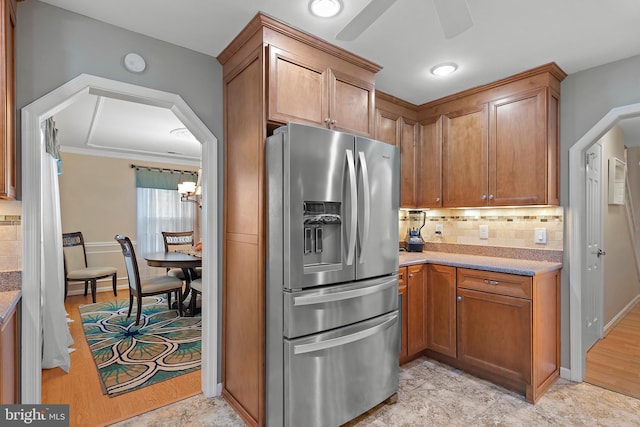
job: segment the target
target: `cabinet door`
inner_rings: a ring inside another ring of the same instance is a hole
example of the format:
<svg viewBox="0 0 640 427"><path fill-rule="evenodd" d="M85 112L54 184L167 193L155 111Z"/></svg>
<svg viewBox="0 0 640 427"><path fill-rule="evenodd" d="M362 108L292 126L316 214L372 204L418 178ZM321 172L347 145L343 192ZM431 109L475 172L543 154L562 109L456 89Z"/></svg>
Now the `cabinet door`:
<svg viewBox="0 0 640 427"><path fill-rule="evenodd" d="M267 116L268 120L284 123L291 121L326 127L329 121L327 68L309 60L273 46L269 46L268 112Z"/></svg>
<svg viewBox="0 0 640 427"><path fill-rule="evenodd" d="M456 358L456 267L430 264L427 267L427 303L426 307L427 317L427 348L454 358Z"/></svg>
<svg viewBox="0 0 640 427"><path fill-rule="evenodd" d="M402 365L408 358L407 335L407 319L408 309L406 276L407 278L407 267L401 267L398 272L398 278L399 292L401 300L402 313L401 324L401 346L399 358Z"/></svg>
<svg viewBox="0 0 640 427"><path fill-rule="evenodd" d="M488 193L487 189L488 181L488 132L487 103L470 109L448 113L443 118L443 207L451 207L483 206L487 204Z"/></svg>
<svg viewBox="0 0 640 427"><path fill-rule="evenodd" d="M489 175L489 204L506 206L521 205L535 205L546 204L548 160L547 139L545 112L546 89L542 88L490 103Z"/></svg>
<svg viewBox="0 0 640 427"><path fill-rule="evenodd" d="M16 404L20 402L18 391L18 373L18 310L14 309L4 320L0 330L0 365L2 368L0 371L0 404Z"/></svg>
<svg viewBox="0 0 640 427"><path fill-rule="evenodd" d="M400 119L401 137L400 143L401 153L401 201L400 206L407 208L416 208L416 191L418 186L416 176L418 171L417 164L416 148L417 134L417 125L415 121L403 117Z"/></svg>
<svg viewBox="0 0 640 427"><path fill-rule="evenodd" d="M400 146L400 126L399 122L400 116L399 114L380 109L376 109L376 120L375 139L395 146Z"/></svg>
<svg viewBox="0 0 640 427"><path fill-rule="evenodd" d="M458 322L458 359L463 362L509 379L529 384L531 380L531 359L532 305L530 300L458 288L459 301L457 306Z"/></svg>
<svg viewBox="0 0 640 427"><path fill-rule="evenodd" d="M408 267L407 289L408 309L407 329L408 333L407 339L408 353L409 357L416 355L426 349L426 338L427 334L426 325L427 320L426 317L426 265L422 264Z"/></svg>
<svg viewBox="0 0 640 427"><path fill-rule="evenodd" d="M417 171L417 207L421 208L442 207L442 116L437 116L429 119L419 122L419 141L416 145L417 159L418 166Z"/></svg>
<svg viewBox="0 0 640 427"><path fill-rule="evenodd" d="M373 137L374 133L374 88L373 84L364 81L334 70L329 70L329 97L330 103L329 107L330 123L330 128L364 136ZM300 92L300 88L295 88L296 92Z"/></svg>
<svg viewBox="0 0 640 427"><path fill-rule="evenodd" d="M0 35L1 53L3 57L0 72L0 121L0 199L14 199L16 195L16 168L15 145L15 47L16 8L15 0L3 0L2 8L3 31Z"/></svg>

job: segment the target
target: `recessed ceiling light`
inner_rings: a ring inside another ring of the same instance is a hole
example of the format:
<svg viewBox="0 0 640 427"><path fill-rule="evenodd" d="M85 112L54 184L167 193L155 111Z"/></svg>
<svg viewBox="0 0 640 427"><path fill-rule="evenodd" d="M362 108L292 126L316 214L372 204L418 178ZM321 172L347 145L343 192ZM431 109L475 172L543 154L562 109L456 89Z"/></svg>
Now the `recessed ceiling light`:
<svg viewBox="0 0 640 427"><path fill-rule="evenodd" d="M178 128L171 130L169 133L175 137L179 139L195 141L196 140L195 138L187 128Z"/></svg>
<svg viewBox="0 0 640 427"><path fill-rule="evenodd" d="M313 15L324 18L327 18L335 16L341 11L343 6L341 0L311 0L309 4L309 9Z"/></svg>
<svg viewBox="0 0 640 427"><path fill-rule="evenodd" d="M450 74L457 70L458 65L452 62L448 62L450 63L445 63L439 64L435 66L430 70L432 74L439 76L445 76Z"/></svg>

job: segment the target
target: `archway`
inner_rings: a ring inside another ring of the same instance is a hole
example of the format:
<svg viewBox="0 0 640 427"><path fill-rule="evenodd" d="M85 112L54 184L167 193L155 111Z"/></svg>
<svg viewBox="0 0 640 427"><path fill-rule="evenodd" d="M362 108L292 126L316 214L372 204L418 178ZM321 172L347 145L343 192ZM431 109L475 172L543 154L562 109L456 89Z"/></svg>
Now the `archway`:
<svg viewBox="0 0 640 427"><path fill-rule="evenodd" d="M584 205L585 183L584 178L585 170L583 161L586 150L608 132L615 125L621 120L640 116L640 103L613 108L569 149L569 216L568 237L570 259L569 264L570 301L570 380L582 382L584 377L586 356L582 349L582 282L585 263L583 256L585 213Z"/></svg>
<svg viewBox="0 0 640 427"><path fill-rule="evenodd" d="M41 310L42 283L41 262L42 217L47 213L42 211L41 198L43 193L41 160L44 149L41 139L41 123L49 117L64 109L82 95L86 93L135 102L170 109L202 144L202 196L203 275L202 348L202 391L206 397L218 396L221 388L217 376L218 284L216 279L218 275L217 226L218 222L217 189L217 173L209 173L215 170L217 163L217 139L179 95L86 74L82 74L40 98L22 109L22 141L23 169L22 173L23 213L22 321L21 362L22 403L41 403L41 356L42 352L41 331L42 327Z"/></svg>

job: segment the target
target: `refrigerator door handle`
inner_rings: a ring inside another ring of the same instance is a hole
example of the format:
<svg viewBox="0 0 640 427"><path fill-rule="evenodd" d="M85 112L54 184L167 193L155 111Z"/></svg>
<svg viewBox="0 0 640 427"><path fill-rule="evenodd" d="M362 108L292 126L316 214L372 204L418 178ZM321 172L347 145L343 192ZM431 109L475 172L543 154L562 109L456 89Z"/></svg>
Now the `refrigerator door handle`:
<svg viewBox="0 0 640 427"><path fill-rule="evenodd" d="M357 225L357 186L355 164L354 158L352 150L347 149L346 151L347 161L349 172L351 207L351 213L350 230L346 265L352 265L354 261L356 241Z"/></svg>
<svg viewBox="0 0 640 427"><path fill-rule="evenodd" d="M397 278L394 278L376 285L363 288L325 294L298 296L293 299L293 306L299 306L321 304L331 302L339 301L366 296L381 292L389 288L397 286Z"/></svg>
<svg viewBox="0 0 640 427"><path fill-rule="evenodd" d="M360 151L358 155L363 178L364 219L364 223L362 229L362 233L359 262L361 264L365 262L366 258L366 254L368 247L368 238L369 234L371 209L369 176L367 164L364 152Z"/></svg>
<svg viewBox="0 0 640 427"><path fill-rule="evenodd" d="M384 322L367 329L348 335L340 337L317 342L308 344L295 345L293 351L295 355L320 351L344 345L367 338L376 334L383 330L397 323L397 314L396 314Z"/></svg>

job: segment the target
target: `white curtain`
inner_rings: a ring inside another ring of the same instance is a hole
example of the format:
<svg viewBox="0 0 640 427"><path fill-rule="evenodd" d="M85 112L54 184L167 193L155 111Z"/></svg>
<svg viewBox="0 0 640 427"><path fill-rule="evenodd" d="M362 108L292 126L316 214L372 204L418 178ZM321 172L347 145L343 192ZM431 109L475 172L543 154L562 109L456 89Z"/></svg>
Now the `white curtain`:
<svg viewBox="0 0 640 427"><path fill-rule="evenodd" d="M197 216L197 203L181 201L177 190L170 190L150 188L137 188L137 209L136 252L140 274L143 278L159 274L159 268L147 267L142 256L146 253L165 251L161 231L195 231Z"/></svg>
<svg viewBox="0 0 640 427"><path fill-rule="evenodd" d="M42 304L43 346L42 365L43 369L59 367L68 373L70 367L70 359L68 347L74 342L69 331L64 303L64 270L63 263L61 222L58 177L58 161L47 153L43 153L42 162L42 208L43 216L41 249L42 253Z"/></svg>

